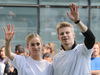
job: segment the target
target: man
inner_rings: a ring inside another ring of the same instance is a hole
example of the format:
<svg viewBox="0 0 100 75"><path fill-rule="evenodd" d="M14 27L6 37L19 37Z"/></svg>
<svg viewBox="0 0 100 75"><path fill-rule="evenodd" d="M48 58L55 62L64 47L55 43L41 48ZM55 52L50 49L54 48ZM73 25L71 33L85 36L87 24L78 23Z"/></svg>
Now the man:
<svg viewBox="0 0 100 75"><path fill-rule="evenodd" d="M15 46L15 54L20 55L24 55L25 54L25 50L24 45L19 44ZM16 68L14 68L15 74L18 75L18 72Z"/></svg>
<svg viewBox="0 0 100 75"><path fill-rule="evenodd" d="M18 45L15 46L15 54L20 55L26 54L25 53L25 49L23 45L18 44Z"/></svg>
<svg viewBox="0 0 100 75"><path fill-rule="evenodd" d="M79 20L78 7L74 4L73 3L69 6L70 8L70 14L67 12L68 17L78 26L84 36L85 36L84 43L80 44L76 44L75 40L74 42L75 35L73 25L67 22L64 22L60 23L57 25L58 39L61 41L63 50L54 56L53 63L54 71L54 75L91 75L90 62L91 55L93 51L93 46L95 42L95 38L91 31L90 32L90 28L89 30L86 25L85 25Z"/></svg>

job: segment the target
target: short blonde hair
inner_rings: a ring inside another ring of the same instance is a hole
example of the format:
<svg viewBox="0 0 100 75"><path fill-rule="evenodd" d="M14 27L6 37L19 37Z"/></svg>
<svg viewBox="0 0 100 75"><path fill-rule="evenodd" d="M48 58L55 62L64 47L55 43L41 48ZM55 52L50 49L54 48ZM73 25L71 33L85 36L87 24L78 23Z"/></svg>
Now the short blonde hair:
<svg viewBox="0 0 100 75"><path fill-rule="evenodd" d="M96 43L99 47L100 50L100 43L99 42L95 42L94 46Z"/></svg>
<svg viewBox="0 0 100 75"><path fill-rule="evenodd" d="M40 36L38 34L34 33L30 33L26 38L27 46L28 44L31 39L36 37L40 39L41 43L42 41L42 40Z"/></svg>
<svg viewBox="0 0 100 75"><path fill-rule="evenodd" d="M58 22L57 28L56 26L57 32L59 35L59 30L60 28L69 27L73 30L71 31L74 32L74 28L72 24L67 22L60 22L59 24Z"/></svg>

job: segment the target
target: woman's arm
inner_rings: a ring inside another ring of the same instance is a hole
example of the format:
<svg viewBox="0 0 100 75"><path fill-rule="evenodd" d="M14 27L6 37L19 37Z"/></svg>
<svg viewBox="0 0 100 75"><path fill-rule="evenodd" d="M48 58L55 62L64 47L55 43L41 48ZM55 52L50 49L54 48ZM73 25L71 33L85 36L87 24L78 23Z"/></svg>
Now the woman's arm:
<svg viewBox="0 0 100 75"><path fill-rule="evenodd" d="M11 60L13 60L14 56L14 53L11 52L11 41L15 33L14 30L14 25L12 26L12 30L11 28L11 24L10 24L8 25L7 26L7 31L3 26L3 29L5 33L5 53L7 57Z"/></svg>

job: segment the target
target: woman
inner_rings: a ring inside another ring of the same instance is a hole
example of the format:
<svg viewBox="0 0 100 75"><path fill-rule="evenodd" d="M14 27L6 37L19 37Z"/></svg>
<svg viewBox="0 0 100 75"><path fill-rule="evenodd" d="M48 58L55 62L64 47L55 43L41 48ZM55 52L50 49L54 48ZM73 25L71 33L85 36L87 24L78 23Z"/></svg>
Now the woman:
<svg viewBox="0 0 100 75"><path fill-rule="evenodd" d="M15 55L15 54L11 52L11 41L15 33L14 30L14 25L13 25L11 30L11 25L9 25L11 24L7 25L7 30L6 32L5 28L3 28L5 33L5 38L6 44L5 42L6 49L5 54L6 52L6 56L8 56L12 62L12 63L14 66L15 67L16 67L18 71L18 75L52 75L53 71L52 72L53 68L52 70L52 65L51 63L47 61L42 59L41 56L42 41L39 35L34 33L29 34L26 39L27 45L27 47L30 53L30 56L26 57L25 55Z"/></svg>
<svg viewBox="0 0 100 75"><path fill-rule="evenodd" d="M91 69L92 71L91 70L92 75L99 75L100 73L100 43L99 42L95 42L94 47L94 49L91 60Z"/></svg>

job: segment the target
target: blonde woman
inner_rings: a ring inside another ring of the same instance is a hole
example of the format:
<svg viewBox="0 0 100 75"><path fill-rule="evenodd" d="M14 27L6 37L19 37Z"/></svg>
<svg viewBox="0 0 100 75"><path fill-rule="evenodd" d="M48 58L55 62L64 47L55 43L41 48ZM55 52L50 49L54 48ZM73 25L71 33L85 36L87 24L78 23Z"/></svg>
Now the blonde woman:
<svg viewBox="0 0 100 75"><path fill-rule="evenodd" d="M26 57L25 55L15 55L15 54L11 52L11 41L15 33L14 30L14 24L11 29L11 27L10 23L8 26L7 24L7 32L5 28L3 28L5 33L5 42L6 40L5 45L5 51L7 58L8 56L14 66L18 71L18 75L52 75L53 71L52 72L53 68L52 70L52 65L51 63L47 61L42 59L41 56L42 41L39 35L34 33L29 34L26 39L27 45L27 47L30 53L30 56Z"/></svg>
<svg viewBox="0 0 100 75"><path fill-rule="evenodd" d="M92 75L100 75L100 43L99 42L95 42L94 47L94 48L91 60L91 71Z"/></svg>

